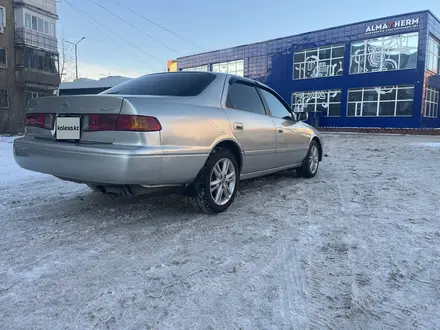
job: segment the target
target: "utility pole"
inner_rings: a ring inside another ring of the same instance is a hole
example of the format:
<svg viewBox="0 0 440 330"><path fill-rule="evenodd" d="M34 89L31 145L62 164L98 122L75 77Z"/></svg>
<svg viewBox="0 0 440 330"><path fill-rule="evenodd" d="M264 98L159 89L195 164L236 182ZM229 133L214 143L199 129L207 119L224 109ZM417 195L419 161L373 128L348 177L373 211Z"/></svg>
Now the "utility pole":
<svg viewBox="0 0 440 330"><path fill-rule="evenodd" d="M81 41L85 39L85 37L82 37L78 42L74 43L69 41L64 41L70 44L74 45L75 49L75 61L76 65L75 63L76 69L76 79L78 79L78 59L77 46Z"/></svg>

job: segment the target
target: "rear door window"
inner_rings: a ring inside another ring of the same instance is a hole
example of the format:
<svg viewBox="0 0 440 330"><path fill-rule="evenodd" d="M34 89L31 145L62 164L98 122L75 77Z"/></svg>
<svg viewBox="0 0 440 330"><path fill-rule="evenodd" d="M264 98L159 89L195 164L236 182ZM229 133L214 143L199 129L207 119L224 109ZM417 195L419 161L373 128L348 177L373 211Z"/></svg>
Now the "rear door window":
<svg viewBox="0 0 440 330"><path fill-rule="evenodd" d="M198 95L206 89L216 77L214 74L206 72L175 72L171 73L166 73L152 74L140 77L121 84L102 92L102 94L140 95L176 96L181 96L181 97Z"/></svg>
<svg viewBox="0 0 440 330"><path fill-rule="evenodd" d="M239 82L235 82L229 86L229 88L226 107L241 110L242 110L259 114L265 115L265 109L261 99L255 87L244 83Z"/></svg>

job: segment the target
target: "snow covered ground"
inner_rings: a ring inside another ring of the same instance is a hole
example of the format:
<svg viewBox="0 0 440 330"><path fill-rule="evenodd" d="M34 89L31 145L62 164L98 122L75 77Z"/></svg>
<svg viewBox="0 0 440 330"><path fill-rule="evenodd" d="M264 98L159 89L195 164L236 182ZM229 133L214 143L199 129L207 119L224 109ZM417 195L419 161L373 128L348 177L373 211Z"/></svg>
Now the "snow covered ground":
<svg viewBox="0 0 440 330"><path fill-rule="evenodd" d="M64 182L52 177L22 170L13 163L11 138L0 138L0 329L245 329L437 329L440 321L440 137L353 135L325 135L328 157L321 165L319 176L309 181L288 172L243 183L240 194L229 211L221 215L209 216L196 213L183 197L137 198L111 197L90 192L86 186Z"/></svg>

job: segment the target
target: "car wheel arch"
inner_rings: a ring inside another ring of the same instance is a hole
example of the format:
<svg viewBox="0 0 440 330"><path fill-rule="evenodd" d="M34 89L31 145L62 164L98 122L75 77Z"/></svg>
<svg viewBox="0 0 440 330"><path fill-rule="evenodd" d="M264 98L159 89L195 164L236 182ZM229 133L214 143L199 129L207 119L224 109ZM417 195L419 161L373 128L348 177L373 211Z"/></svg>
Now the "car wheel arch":
<svg viewBox="0 0 440 330"><path fill-rule="evenodd" d="M214 147L213 147L211 152L219 148L224 148L228 149L232 152L235 157L238 164L239 172L241 173L242 168L243 164L243 155L242 150L238 143L236 141L230 140L224 140L217 142Z"/></svg>
<svg viewBox="0 0 440 330"><path fill-rule="evenodd" d="M229 139L225 139L217 142L212 148L210 154L211 154L216 150L223 148L230 150L235 157L237 162L238 168L240 174L243 166L243 154L241 148L237 142ZM199 171L196 177L187 187L184 194L188 196L193 196L196 194L198 186L200 183L201 175L204 169L205 164ZM207 158L208 159L209 155Z"/></svg>
<svg viewBox="0 0 440 330"><path fill-rule="evenodd" d="M322 143L319 137L315 136L314 136L311 141L312 143L312 141L316 141L316 142L318 146L319 157L319 161L322 161L323 157L323 152Z"/></svg>

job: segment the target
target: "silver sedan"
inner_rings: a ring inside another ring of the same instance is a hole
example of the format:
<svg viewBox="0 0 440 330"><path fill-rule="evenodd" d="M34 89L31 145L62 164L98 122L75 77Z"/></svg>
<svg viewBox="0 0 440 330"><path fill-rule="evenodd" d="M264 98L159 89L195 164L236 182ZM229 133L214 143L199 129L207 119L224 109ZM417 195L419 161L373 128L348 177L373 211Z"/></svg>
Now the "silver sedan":
<svg viewBox="0 0 440 330"><path fill-rule="evenodd" d="M174 72L148 75L123 83L97 95L47 97L30 100L27 107L24 137L16 139L14 143L14 156L18 165L25 169L53 175L61 179L86 184L94 190L106 193L118 193L130 196L169 189L178 189L192 197L200 210L209 213L218 213L226 210L232 203L239 187L239 181L294 168L300 176L310 178L316 176L323 153L323 142L318 132L303 121L307 118L307 113L294 113L286 102L272 89L256 81L228 74L205 72Z"/></svg>

